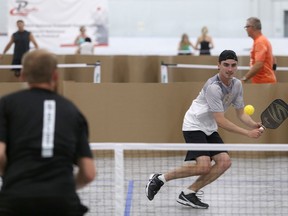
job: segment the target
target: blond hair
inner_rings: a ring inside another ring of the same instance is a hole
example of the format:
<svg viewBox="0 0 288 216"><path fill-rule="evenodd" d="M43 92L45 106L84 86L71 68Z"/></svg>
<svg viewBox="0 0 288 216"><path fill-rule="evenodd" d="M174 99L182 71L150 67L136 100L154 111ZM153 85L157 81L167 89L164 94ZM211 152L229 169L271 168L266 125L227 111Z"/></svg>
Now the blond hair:
<svg viewBox="0 0 288 216"><path fill-rule="evenodd" d="M208 29L205 25L204 27L202 27L201 31L203 35L206 35L208 33Z"/></svg>

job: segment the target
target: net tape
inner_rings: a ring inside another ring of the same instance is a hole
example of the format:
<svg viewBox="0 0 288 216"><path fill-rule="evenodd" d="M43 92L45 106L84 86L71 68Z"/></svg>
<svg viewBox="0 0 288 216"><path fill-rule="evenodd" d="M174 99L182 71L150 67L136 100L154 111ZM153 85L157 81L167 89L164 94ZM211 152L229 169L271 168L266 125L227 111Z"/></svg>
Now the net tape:
<svg viewBox="0 0 288 216"><path fill-rule="evenodd" d="M98 60L96 63L92 64L85 63L69 64L58 64L57 67L60 68L94 68L93 81L95 83L100 83L101 81L101 64ZM22 67L22 65L0 65L0 70L3 69L21 69Z"/></svg>

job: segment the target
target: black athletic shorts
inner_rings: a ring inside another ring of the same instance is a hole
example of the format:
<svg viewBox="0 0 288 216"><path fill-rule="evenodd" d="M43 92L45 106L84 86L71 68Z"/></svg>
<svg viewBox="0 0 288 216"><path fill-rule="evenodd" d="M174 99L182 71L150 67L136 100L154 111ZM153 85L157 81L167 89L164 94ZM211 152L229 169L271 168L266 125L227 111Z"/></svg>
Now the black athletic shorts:
<svg viewBox="0 0 288 216"><path fill-rule="evenodd" d="M183 131L183 133L185 140L186 143L206 143L210 144L217 143L215 144L223 143L223 141L219 134L216 132L215 132L208 136L205 133L201 131ZM222 152L226 152L227 154L227 151L188 151L186 155L185 161L196 160L197 157L202 156L208 156L211 158L215 155L216 155Z"/></svg>
<svg viewBox="0 0 288 216"><path fill-rule="evenodd" d="M4 194L0 194L0 215L3 216L63 216L82 216L89 211L87 207L81 204L79 198L75 196L55 197L32 197L28 198L22 197L18 197L10 195Z"/></svg>

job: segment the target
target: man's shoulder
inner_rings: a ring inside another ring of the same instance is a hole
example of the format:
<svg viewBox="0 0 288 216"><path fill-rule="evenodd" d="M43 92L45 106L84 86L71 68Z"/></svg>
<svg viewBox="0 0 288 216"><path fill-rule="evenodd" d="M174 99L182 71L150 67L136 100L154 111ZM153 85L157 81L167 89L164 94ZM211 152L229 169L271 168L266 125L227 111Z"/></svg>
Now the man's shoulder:
<svg viewBox="0 0 288 216"><path fill-rule="evenodd" d="M17 31L12 34L13 37L18 37L29 36L31 32L26 30L22 31L24 32Z"/></svg>
<svg viewBox="0 0 288 216"><path fill-rule="evenodd" d="M213 85L218 85L219 87L220 80L218 76L218 74L215 75L211 77L207 80L206 84Z"/></svg>
<svg viewBox="0 0 288 216"><path fill-rule="evenodd" d="M269 43L269 41L267 37L262 34L263 35L261 35L254 40L254 43L257 44Z"/></svg>
<svg viewBox="0 0 288 216"><path fill-rule="evenodd" d="M205 92L209 91L209 93L217 94L217 93L221 88L221 82L218 77L218 75L216 75L208 79L206 83L204 85L203 89Z"/></svg>
<svg viewBox="0 0 288 216"><path fill-rule="evenodd" d="M25 95L28 90L29 89L23 89L25 90L19 90L14 92L8 93L2 96L1 99L6 98L12 98L20 96L22 96L24 93Z"/></svg>

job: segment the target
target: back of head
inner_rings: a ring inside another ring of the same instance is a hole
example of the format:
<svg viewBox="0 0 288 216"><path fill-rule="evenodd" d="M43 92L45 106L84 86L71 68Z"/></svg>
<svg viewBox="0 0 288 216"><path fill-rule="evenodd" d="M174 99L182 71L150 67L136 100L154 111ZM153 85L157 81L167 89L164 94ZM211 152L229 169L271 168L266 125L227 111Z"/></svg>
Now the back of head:
<svg viewBox="0 0 288 216"><path fill-rule="evenodd" d="M203 26L201 30L202 34L202 35L206 35L208 33L208 29L205 25L204 28Z"/></svg>
<svg viewBox="0 0 288 216"><path fill-rule="evenodd" d="M233 50L224 50L224 52L223 50L219 56L219 59L218 60L220 64L221 62L229 59L232 59L238 62L238 58L236 54Z"/></svg>
<svg viewBox="0 0 288 216"><path fill-rule="evenodd" d="M32 84L39 83L50 83L52 80L52 75L55 70L56 70L57 66L57 60L56 55L53 54L43 49L37 49L39 50L34 50L25 54L23 57L22 62L22 67L23 65L22 72L24 77L27 82Z"/></svg>
<svg viewBox="0 0 288 216"><path fill-rule="evenodd" d="M85 40L85 42L91 42L91 38L90 37L86 37Z"/></svg>

